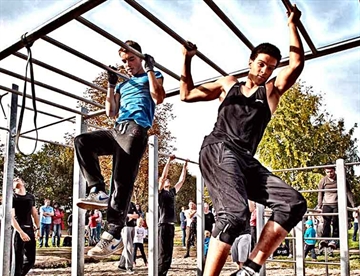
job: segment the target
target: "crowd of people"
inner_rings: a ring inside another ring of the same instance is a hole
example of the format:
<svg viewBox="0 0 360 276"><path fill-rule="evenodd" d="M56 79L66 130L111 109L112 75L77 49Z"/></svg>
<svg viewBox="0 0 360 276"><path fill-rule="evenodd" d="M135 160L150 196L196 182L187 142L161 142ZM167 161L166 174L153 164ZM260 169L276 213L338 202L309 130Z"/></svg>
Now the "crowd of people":
<svg viewBox="0 0 360 276"><path fill-rule="evenodd" d="M240 82L233 76L225 76L216 81L195 86L191 72L191 62L197 51L197 46L188 41L182 47L183 61L180 82L180 99L186 102L209 101L218 99L220 104L214 130L205 137L200 151L199 166L212 203L212 213L208 204L204 204L205 231L204 238L206 259L203 276L219 275L230 251L238 269L232 276L254 276L258 274L262 266L284 240L292 228L302 220L307 209L307 203L301 194L263 166L254 156L268 123L279 105L280 98L297 80L304 68L304 52L301 40L297 29L301 13L294 4L288 15L289 43L289 65L280 70L277 76L269 79L281 60L280 49L269 43L262 43L253 49L248 62L249 72L244 82ZM108 71L108 86L105 104L107 117L115 117L115 128L83 133L74 138L74 144L77 160L90 192L85 198L77 199L77 207L89 210L87 224L92 247L86 254L95 257L106 257L122 249L118 268L132 274L136 263L136 251L140 250L145 266L147 261L143 244L147 233L144 224L144 213L139 205L131 201L140 161L147 146L148 130L153 126L155 107L164 101L165 95L162 72L154 70L155 59L145 53L144 60L132 50L142 54L141 45L129 39L118 51L121 60L130 79L120 83L113 67ZM59 246L63 219L63 213L56 202L50 207L50 200L46 199L38 214L34 196L26 192L23 181L18 179L14 182L13 225L15 232L15 275L25 275L35 261L35 239L34 228L39 239L39 245L47 247L51 227L53 231L52 246ZM187 160L184 165L178 181L172 186L168 177L171 161L175 159L173 155L168 158L159 181L159 235L158 275L166 275L171 267L177 218L175 200L186 179ZM182 245L186 250L185 259L191 256L191 246L196 245L196 204L190 199L188 209L183 206L180 216L182 236ZM318 210L327 213L337 213L337 193L325 191L337 186L334 168L327 168L325 177L319 182L319 189L325 190L319 193ZM337 248L339 244L338 221L337 216L324 216L322 237L334 237L331 241L324 240L319 243L322 248ZM272 212L259 237L256 237L256 211L253 202L269 207ZM113 155L111 190L108 194L98 157L102 155ZM312 238L316 233L312 219L306 221L305 242L305 254L311 252L313 260L315 244ZM349 192L349 200L354 208L354 203ZM106 224L106 229L101 230L101 224ZM106 209L103 219L101 209Z"/></svg>

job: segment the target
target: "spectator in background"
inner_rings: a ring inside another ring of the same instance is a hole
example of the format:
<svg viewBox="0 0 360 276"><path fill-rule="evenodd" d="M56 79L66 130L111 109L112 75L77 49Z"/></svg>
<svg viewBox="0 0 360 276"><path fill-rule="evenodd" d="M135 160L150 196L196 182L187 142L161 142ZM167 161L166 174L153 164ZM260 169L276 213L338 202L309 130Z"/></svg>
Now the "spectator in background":
<svg viewBox="0 0 360 276"><path fill-rule="evenodd" d="M127 218L125 226L122 230L121 233L121 237L123 244L123 250L120 259L118 268L121 270L125 271L128 273L133 273L133 242L135 234L135 228L137 219L140 217L135 205L133 202L130 202L130 207L128 211Z"/></svg>
<svg viewBox="0 0 360 276"><path fill-rule="evenodd" d="M320 191L318 194L318 203L317 208L321 210L324 213L338 213L338 195L336 190L326 191L331 189L337 189L337 178L336 173L334 167L329 167L324 169L326 174L321 180L318 185L318 189L320 190L324 189L325 191ZM338 215L330 216L323 216L324 220L323 230L322 237L328 237L339 238L339 219ZM339 245L338 241L333 240L329 242L329 244L327 240L321 240L320 243L320 250L324 247L330 247L335 250ZM347 194L347 198L349 202L354 209L355 206L353 196L348 181L346 181ZM331 224L332 226L332 236L331 233Z"/></svg>
<svg viewBox="0 0 360 276"><path fill-rule="evenodd" d="M46 247L49 247L48 242L49 236L52 220L52 216L54 216L54 210L52 206L50 206L50 199L45 199L44 201L44 205L40 207L40 224L41 222L40 231L40 235L39 244L40 248L43 247L43 243L45 243L45 248ZM44 235L45 237L45 242L44 241Z"/></svg>
<svg viewBox="0 0 360 276"><path fill-rule="evenodd" d="M13 197L12 215L11 222L13 229L12 239L13 241L13 249L11 271L11 276L25 276L34 265L36 257L36 246L35 231L38 238L39 234L39 218L37 210L35 206L35 197L26 191L24 181L19 178L14 178L13 185L14 190Z"/></svg>
<svg viewBox="0 0 360 276"><path fill-rule="evenodd" d="M256 203L252 201L248 200L250 213L251 213L250 218L250 225L251 243L251 251L253 250L256 244L257 240L256 223L257 216L256 215Z"/></svg>
<svg viewBox="0 0 360 276"><path fill-rule="evenodd" d="M95 215L97 215L96 223L97 221L96 230L96 240L99 241L100 241L101 236L102 224L102 214L100 210L96 209L95 210Z"/></svg>
<svg viewBox="0 0 360 276"><path fill-rule="evenodd" d="M355 210L352 214L352 215L354 219L354 226L352 240L355 241L357 240L358 226L358 225L359 208L360 208L359 206L356 212Z"/></svg>
<svg viewBox="0 0 360 276"><path fill-rule="evenodd" d="M72 219L72 213L70 213L67 219L67 223L68 229L67 228L68 235L70 235L71 237L72 233L72 222L73 224Z"/></svg>
<svg viewBox="0 0 360 276"><path fill-rule="evenodd" d="M211 233L209 231L205 230L204 235L205 236L204 243L204 254L206 260L206 258L209 246L211 235Z"/></svg>
<svg viewBox="0 0 360 276"><path fill-rule="evenodd" d="M142 219L145 219L145 212L142 211L141 205L137 204L136 203L136 208L139 214Z"/></svg>
<svg viewBox="0 0 360 276"><path fill-rule="evenodd" d="M185 181L187 172L187 160L184 164L182 169L181 174L176 184L172 187L169 179L168 178L168 173L170 166L171 161L175 159L175 155L170 155L166 163L161 176L159 180L159 198L158 202L159 208L159 223L158 234L159 244L158 267L158 275L165 276L170 268L172 260L173 248L173 244L175 232L176 213L175 204L175 197L182 187Z"/></svg>
<svg viewBox="0 0 360 276"><path fill-rule="evenodd" d="M185 206L181 207L180 218L180 226L182 233L182 246L185 247L186 245L186 222L185 211L185 207L183 207Z"/></svg>
<svg viewBox="0 0 360 276"><path fill-rule="evenodd" d="M309 252L311 252L311 257L313 261L316 261L317 258L315 253L315 249L316 240L306 238L315 238L316 236L316 232L314 228L313 227L313 222L310 218L309 220L307 220L305 224L307 229L306 230L304 234L304 243L305 241L304 250L304 257L306 258Z"/></svg>
<svg viewBox="0 0 360 276"><path fill-rule="evenodd" d="M91 210L90 212L89 221L88 225L90 230L90 234L89 245L94 245L98 242L97 239L97 224L98 214L95 210Z"/></svg>
<svg viewBox="0 0 360 276"><path fill-rule="evenodd" d="M209 204L205 202L204 203L204 212L205 230L206 230L210 232L211 235L212 231L215 221L214 215L210 212L209 208Z"/></svg>
<svg viewBox="0 0 360 276"><path fill-rule="evenodd" d="M187 250L185 255L184 258L190 257L190 247L195 244L196 236L196 204L191 200L190 199L189 205L189 209L185 210L186 222L186 248Z"/></svg>
<svg viewBox="0 0 360 276"><path fill-rule="evenodd" d="M52 218L52 225L53 229L52 238L52 246L55 247L55 246L60 247L60 242L62 226L64 214L63 210L60 208L59 203L55 202L53 204L53 210L54 214Z"/></svg>
<svg viewBox="0 0 360 276"><path fill-rule="evenodd" d="M134 244L133 254L133 258L134 266L136 266L137 250L138 249L140 250L144 263L145 266L147 266L147 260L146 255L144 249L143 242L144 244L144 238L146 237L147 233L146 229L143 226L143 217L142 219L141 217L137 219L137 225L135 228Z"/></svg>

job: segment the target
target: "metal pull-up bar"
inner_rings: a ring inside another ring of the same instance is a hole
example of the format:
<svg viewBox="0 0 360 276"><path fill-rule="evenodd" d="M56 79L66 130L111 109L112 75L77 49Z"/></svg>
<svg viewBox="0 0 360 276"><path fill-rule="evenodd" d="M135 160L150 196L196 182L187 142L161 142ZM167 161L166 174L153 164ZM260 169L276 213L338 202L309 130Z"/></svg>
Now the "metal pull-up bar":
<svg viewBox="0 0 360 276"><path fill-rule="evenodd" d="M38 39L51 32L62 26L72 20L76 17L92 9L106 1L107 0L83 0L70 8L66 10L57 16L46 22L42 25L36 29L26 34L26 39L28 43L32 43ZM17 51L21 49L25 46L23 41L20 38L16 43L12 45L0 52L0 61Z"/></svg>
<svg viewBox="0 0 360 276"><path fill-rule="evenodd" d="M116 74L122 78L126 80L130 78L126 75L121 73L100 62L66 45L48 36L45 36L41 38L49 43L54 45L78 57L92 64L101 68L106 71L111 71Z"/></svg>
<svg viewBox="0 0 360 276"><path fill-rule="evenodd" d="M182 44L186 44L186 40L179 35L161 21L151 13L134 0L123 0L135 9L140 13L151 21L165 32L175 39L177 41ZM208 58L198 50L196 54L197 56L209 65L214 69L224 76L229 75L226 72Z"/></svg>
<svg viewBox="0 0 360 276"><path fill-rule="evenodd" d="M32 58L32 63L44 68L68 78L83 84L92 88L100 91L106 93L107 91L106 89L91 82L87 81L69 73L57 68L50 65L39 60ZM15 52L14 55L22 59L27 60L28 56L19 52Z"/></svg>
<svg viewBox="0 0 360 276"><path fill-rule="evenodd" d="M192 161L188 159L176 156L177 155L173 155L175 156L175 159L183 161L188 161L186 162L194 164L199 165L199 163L194 161ZM161 156L168 157L172 156L172 154L168 154L159 152L158 155Z"/></svg>
<svg viewBox="0 0 360 276"><path fill-rule="evenodd" d="M211 0L204 0L204 1L213 11L227 26L230 30L231 29L236 36L251 50L255 47L253 45L247 38L237 27L221 9Z"/></svg>
<svg viewBox="0 0 360 276"><path fill-rule="evenodd" d="M75 19L92 30L96 32L110 40L115 43L131 52L142 59L144 59L144 55L135 49L131 47L117 38L86 19L80 16L79 17ZM179 76L170 70L156 62L155 61L155 66L159 69L176 79L180 81L180 76Z"/></svg>
<svg viewBox="0 0 360 276"><path fill-rule="evenodd" d="M316 54L318 51L311 39L301 21L299 19L299 22L297 26L300 32L304 38L307 43L313 54ZM293 7L290 1L288 0L282 0L282 1L284 5L288 11L288 12L292 12L291 11Z"/></svg>

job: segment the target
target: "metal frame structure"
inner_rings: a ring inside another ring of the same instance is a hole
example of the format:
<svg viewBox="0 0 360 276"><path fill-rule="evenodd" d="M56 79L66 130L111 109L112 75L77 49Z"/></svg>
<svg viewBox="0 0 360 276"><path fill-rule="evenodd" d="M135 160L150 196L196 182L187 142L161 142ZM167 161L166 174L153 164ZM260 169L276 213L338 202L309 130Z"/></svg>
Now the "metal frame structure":
<svg viewBox="0 0 360 276"><path fill-rule="evenodd" d="M104 64L85 55L48 36L49 33L66 24L74 19L116 44L127 47L124 43L81 16L85 13L95 8L107 0L83 0L58 15L34 30L26 34L26 43L30 44L39 39L43 40L88 62L104 70L110 70L126 80L127 76L120 74ZM78 134L84 131L84 119L104 114L103 106L82 97L79 97L71 93L37 81L35 84L44 88L95 106L101 108L101 110L90 113L80 110L73 109L41 98L36 97L36 101L70 112L76 115L76 121ZM305 54L305 59L308 60L324 56L343 51L360 46L360 37L358 37L316 49L304 26L300 24L299 29L311 51ZM133 8L181 44L186 41L138 3L133 0L125 0L123 1ZM253 44L246 37L225 14L212 0L203 0L223 22L249 49L253 49ZM4 212L4 219L2 225L1 245L7 244L2 247L3 252L0 256L0 267L2 267L2 274L6 276L9 270L9 265L4 259L8 255L5 248L9 248L10 240L3 241L9 235L10 227L9 212ZM104 93L105 89L94 84L49 65L39 60L32 59L33 63L39 66ZM0 61L12 55L25 60L29 57L17 51L26 46L24 40L18 40L17 42L0 52ZM6 164L8 168L6 176L3 183L4 191L8 188L7 184L12 182L11 167L14 167L13 158L14 150L12 150L13 142L9 135L7 146L7 151ZM197 56L222 75L229 74L222 69L199 51L198 50ZM74 186L76 189L76 195L82 195L84 187L80 175L74 175ZM230 74L238 78L245 77L249 71L246 67ZM80 244L73 246L73 260L75 260L75 256L80 257L83 249ZM0 85L0 89L15 95L22 95L15 87L10 88ZM156 64L156 67L162 70L174 78L178 80L179 76L169 70L160 64ZM0 73L9 75L24 80L22 76L0 67ZM11 203L11 190L3 199L7 211ZM179 88L166 90L166 98L179 94ZM83 273L83 263L79 262L76 269L72 273L72 275L81 275L81 270ZM76 232L83 228L77 212L73 219L78 222L77 224L78 228ZM198 85L207 82L216 80L219 76L215 76L206 80L196 83ZM281 0L287 10L291 5L290 0ZM288 64L288 58L285 58L280 62L279 68ZM68 118L57 118L60 122L72 120L72 117ZM13 131L13 120L11 120L8 130ZM11 114L15 113L17 108L11 105ZM128 49L132 52L142 57L142 55L132 49ZM39 141L54 143L54 142L39 139ZM30 94L25 96L31 98ZM33 139L30 136L25 138ZM81 232L78 233L81 239Z"/></svg>

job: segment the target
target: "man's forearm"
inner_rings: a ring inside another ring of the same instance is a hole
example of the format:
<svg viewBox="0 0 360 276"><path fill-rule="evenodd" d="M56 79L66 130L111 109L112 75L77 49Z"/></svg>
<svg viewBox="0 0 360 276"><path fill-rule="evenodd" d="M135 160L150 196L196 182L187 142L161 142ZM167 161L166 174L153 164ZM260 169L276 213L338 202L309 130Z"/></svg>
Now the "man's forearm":
<svg viewBox="0 0 360 276"><path fill-rule="evenodd" d="M192 58L187 56L184 56L184 63L182 69L180 83L180 92L181 100L185 100L186 98L189 94L192 89L194 89L194 85L191 73L191 62Z"/></svg>
<svg viewBox="0 0 360 276"><path fill-rule="evenodd" d="M289 23L290 35L290 45L289 62L289 66L293 68L297 68L301 67L301 70L304 63L304 52L302 42L300 36L298 32L297 27L294 23L290 24Z"/></svg>
<svg viewBox="0 0 360 276"><path fill-rule="evenodd" d="M165 97L165 91L162 84L157 80L153 71L149 71L148 74L149 84L149 88L151 95L154 100L155 103L158 104L162 103Z"/></svg>
<svg viewBox="0 0 360 276"><path fill-rule="evenodd" d="M113 86L109 86L107 92L106 100L105 102L106 114L108 117L112 117L116 116L117 112L116 110L116 106L114 92L114 88Z"/></svg>

